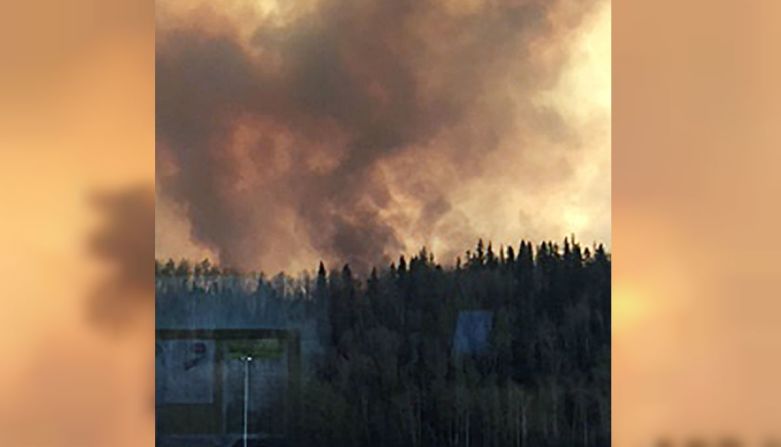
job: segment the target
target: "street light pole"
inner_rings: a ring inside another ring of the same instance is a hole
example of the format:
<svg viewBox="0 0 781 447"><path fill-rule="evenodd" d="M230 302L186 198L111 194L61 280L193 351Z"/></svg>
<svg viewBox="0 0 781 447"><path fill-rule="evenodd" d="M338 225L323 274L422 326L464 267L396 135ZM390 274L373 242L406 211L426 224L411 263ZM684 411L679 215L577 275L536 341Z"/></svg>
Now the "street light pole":
<svg viewBox="0 0 781 447"><path fill-rule="evenodd" d="M252 360L252 356L248 356L244 358L245 364L244 387L244 401L243 424L243 446L247 447L248 437L248 422L249 388L249 364Z"/></svg>

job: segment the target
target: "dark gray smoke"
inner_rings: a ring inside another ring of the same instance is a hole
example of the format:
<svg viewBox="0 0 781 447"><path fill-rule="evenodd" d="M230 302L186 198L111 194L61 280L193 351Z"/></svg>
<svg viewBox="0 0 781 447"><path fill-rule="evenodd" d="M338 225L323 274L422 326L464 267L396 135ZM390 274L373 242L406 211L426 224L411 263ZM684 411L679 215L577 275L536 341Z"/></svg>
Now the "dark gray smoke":
<svg viewBox="0 0 781 447"><path fill-rule="evenodd" d="M469 222L442 221L452 208L449 190L460 182L486 176L483 159L501 149L511 158L529 149L517 136L519 128L532 128L557 138L567 138L567 128L557 115L521 99L554 83L564 56L555 52L558 36L576 27L592 1L579 2L565 23L553 23L550 13L560 6L558 1L496 1L464 11L441 2L414 0L323 1L283 23L259 18L251 37L240 34L237 19L203 8L191 18L158 30L156 60L158 194L184 207L194 240L217 253L222 264L245 268L281 269L311 257L350 263L359 269L401 254L408 239L425 240L434 228L468 235ZM534 50L552 52L547 58L534 58Z"/></svg>

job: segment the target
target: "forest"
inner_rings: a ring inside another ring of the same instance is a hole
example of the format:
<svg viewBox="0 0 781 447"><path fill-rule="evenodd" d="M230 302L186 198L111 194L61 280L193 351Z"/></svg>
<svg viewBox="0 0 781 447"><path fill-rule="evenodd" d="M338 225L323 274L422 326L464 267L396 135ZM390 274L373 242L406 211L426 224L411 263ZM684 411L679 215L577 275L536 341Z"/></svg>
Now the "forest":
<svg viewBox="0 0 781 447"><path fill-rule="evenodd" d="M571 237L561 243L522 241L517 249L511 246L496 248L481 241L452 265L440 265L426 249L359 276L347 265L329 271L321 262L315 274L292 278L281 274L270 279L261 274L253 276L257 290L273 291L278 300L295 301L304 313L315 318L323 348L316 361L313 374L302 381L298 402L291 407L288 431L290 445L315 446L487 446L527 447L606 446L610 443L611 256L601 244L584 248ZM199 293L214 294L229 293L231 286L227 278L240 276L235 271L219 268L208 262L155 261L159 294L163 283L178 282ZM456 346L455 334L461 316L469 314L487 319L489 329L485 345L471 350Z"/></svg>

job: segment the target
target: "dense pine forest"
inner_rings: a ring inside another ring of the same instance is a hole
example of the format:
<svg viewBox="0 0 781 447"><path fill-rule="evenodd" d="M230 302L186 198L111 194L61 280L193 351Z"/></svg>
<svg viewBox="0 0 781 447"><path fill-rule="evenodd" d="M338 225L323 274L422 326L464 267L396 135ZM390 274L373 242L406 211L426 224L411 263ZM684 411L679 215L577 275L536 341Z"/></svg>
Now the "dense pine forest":
<svg viewBox="0 0 781 447"><path fill-rule="evenodd" d="M309 446L539 446L608 446L610 441L610 337L611 259L602 245L585 248L568 238L562 244L521 242L519 247L496 248L481 241L451 266L442 266L424 249L411 258L402 257L387 266L358 277L347 265L330 271L321 263L316 273L293 278L281 275L272 278L244 275L203 262L156 262L157 295L186 291L191 300L202 294L229 295L250 284L278 302L295 303L296 311L314 318L323 347L310 376L301 381L300 398L287 419L291 444ZM487 323L488 330L483 346L459 346L454 336L461 322Z"/></svg>

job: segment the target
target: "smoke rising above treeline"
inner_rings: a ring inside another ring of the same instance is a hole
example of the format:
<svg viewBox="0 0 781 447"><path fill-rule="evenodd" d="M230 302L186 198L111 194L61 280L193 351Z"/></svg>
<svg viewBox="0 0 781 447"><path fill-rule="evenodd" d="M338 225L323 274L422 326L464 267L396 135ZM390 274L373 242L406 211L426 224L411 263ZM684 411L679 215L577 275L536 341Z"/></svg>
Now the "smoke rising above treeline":
<svg viewBox="0 0 781 447"><path fill-rule="evenodd" d="M229 2L219 6L187 4L162 0L158 13L156 56L157 202L156 254L176 257L194 246L213 255L222 265L265 270L308 268L318 259L349 263L359 270L426 245L446 261L478 236L513 243L521 237L556 237L577 232L581 240L609 238L609 113L578 97L583 89L566 82L567 73L577 73L576 47L579 37L593 31L606 2L520 1L464 2L406 1ZM171 238L178 231L188 237Z"/></svg>

